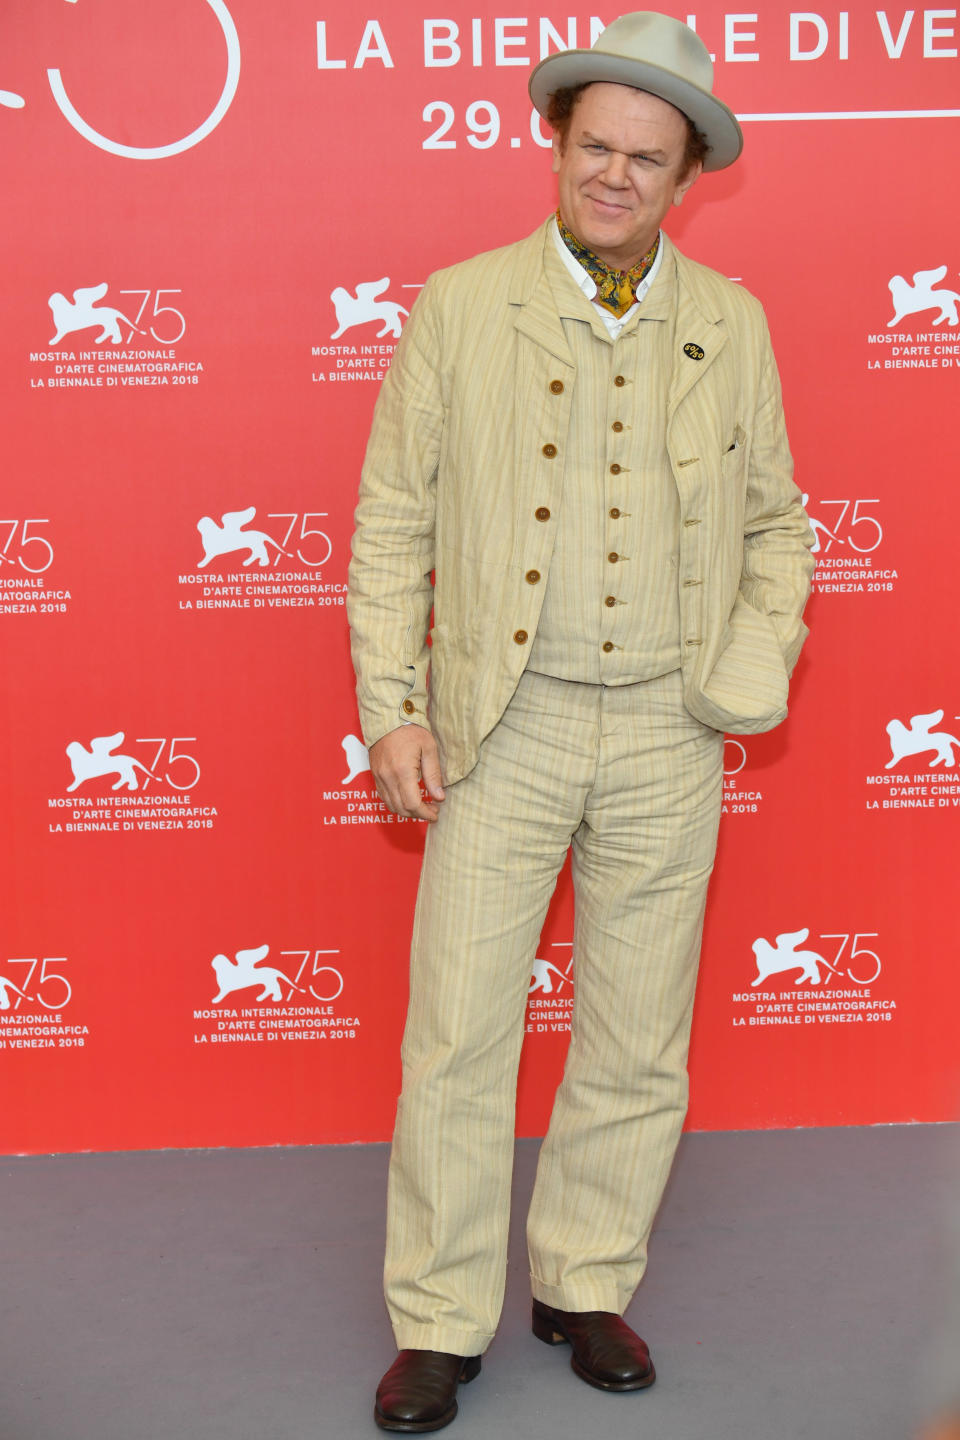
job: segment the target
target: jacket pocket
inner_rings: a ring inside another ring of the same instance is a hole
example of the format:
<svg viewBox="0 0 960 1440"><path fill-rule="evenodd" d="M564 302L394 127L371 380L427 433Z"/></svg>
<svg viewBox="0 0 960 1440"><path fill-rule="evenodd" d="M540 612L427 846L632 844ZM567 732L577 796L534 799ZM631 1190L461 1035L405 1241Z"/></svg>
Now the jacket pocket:
<svg viewBox="0 0 960 1440"><path fill-rule="evenodd" d="M738 594L729 621L730 638L703 683L702 692L716 718L713 722L719 728L752 731L773 727L786 715L788 677L776 631L770 619L752 607Z"/></svg>

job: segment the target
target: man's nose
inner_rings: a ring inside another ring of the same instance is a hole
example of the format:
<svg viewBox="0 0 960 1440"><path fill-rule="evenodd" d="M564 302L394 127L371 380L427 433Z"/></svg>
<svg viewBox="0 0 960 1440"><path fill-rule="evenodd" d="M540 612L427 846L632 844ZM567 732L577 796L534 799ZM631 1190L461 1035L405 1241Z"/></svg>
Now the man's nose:
<svg viewBox="0 0 960 1440"><path fill-rule="evenodd" d="M614 188L622 188L627 182L628 168L628 157L620 152L608 151L605 158L606 162L602 172L602 178L604 182Z"/></svg>

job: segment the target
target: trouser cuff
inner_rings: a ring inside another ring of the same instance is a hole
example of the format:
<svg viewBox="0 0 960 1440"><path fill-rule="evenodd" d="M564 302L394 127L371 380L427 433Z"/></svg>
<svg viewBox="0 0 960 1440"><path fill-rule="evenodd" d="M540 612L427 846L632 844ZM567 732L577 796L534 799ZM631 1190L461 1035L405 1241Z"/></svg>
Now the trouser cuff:
<svg viewBox="0 0 960 1440"><path fill-rule="evenodd" d="M467 1357L483 1354L494 1337L490 1334L443 1325L422 1324L402 1322L394 1325L394 1334L398 1349L411 1349L430 1350Z"/></svg>
<svg viewBox="0 0 960 1440"><path fill-rule="evenodd" d="M624 1291L608 1283L594 1283L581 1282L565 1285L549 1285L531 1273L531 1290L534 1298L556 1309L570 1312L603 1311L622 1315L632 1299L632 1291Z"/></svg>

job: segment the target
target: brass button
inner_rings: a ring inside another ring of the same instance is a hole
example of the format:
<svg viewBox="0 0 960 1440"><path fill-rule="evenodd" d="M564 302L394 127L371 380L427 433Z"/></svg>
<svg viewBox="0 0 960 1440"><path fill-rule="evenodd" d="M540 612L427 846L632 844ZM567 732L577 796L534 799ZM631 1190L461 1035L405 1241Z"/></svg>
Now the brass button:
<svg viewBox="0 0 960 1440"><path fill-rule="evenodd" d="M615 386L620 387L624 386L626 383L625 377L619 374L614 377L614 382Z"/></svg>
<svg viewBox="0 0 960 1440"><path fill-rule="evenodd" d="M513 636L514 641L519 645L525 644L528 638L528 635L526 631L522 629L518 629Z"/></svg>
<svg viewBox="0 0 960 1440"><path fill-rule="evenodd" d="M610 563L617 563L620 557L617 552L610 552L607 557L607 558Z"/></svg>
<svg viewBox="0 0 960 1440"><path fill-rule="evenodd" d="M612 423L612 430L617 433L622 432L624 428L623 423L618 420Z"/></svg>
<svg viewBox="0 0 960 1440"><path fill-rule="evenodd" d="M605 606L610 607L615 606L617 602L615 597L611 596L607 596L604 601Z"/></svg>
<svg viewBox="0 0 960 1440"><path fill-rule="evenodd" d="M609 514L610 518L616 519L620 518L621 514L619 508L615 507L611 507Z"/></svg>
<svg viewBox="0 0 960 1440"><path fill-rule="evenodd" d="M610 473L616 475L621 473L621 467L618 463L614 463L610 465Z"/></svg>
<svg viewBox="0 0 960 1440"><path fill-rule="evenodd" d="M604 642L601 648L606 653L612 652L615 648L613 642L609 641Z"/></svg>
<svg viewBox="0 0 960 1440"><path fill-rule="evenodd" d="M555 444L547 442L542 448L542 454L547 458L554 458L557 453L557 448Z"/></svg>
<svg viewBox="0 0 960 1440"><path fill-rule="evenodd" d="M408 698L403 701L402 708L407 714L415 713L416 707L415 702Z"/></svg>
<svg viewBox="0 0 960 1440"><path fill-rule="evenodd" d="M537 584L541 578L540 572L535 569L531 569L526 572L525 579L530 585Z"/></svg>
<svg viewBox="0 0 960 1440"><path fill-rule="evenodd" d="M558 379L555 379L550 382L550 390L553 394L558 395L562 393L564 389L564 383Z"/></svg>
<svg viewBox="0 0 960 1440"><path fill-rule="evenodd" d="M551 513L547 507L541 506L536 509L535 514L535 518L539 521L544 522L550 519Z"/></svg>

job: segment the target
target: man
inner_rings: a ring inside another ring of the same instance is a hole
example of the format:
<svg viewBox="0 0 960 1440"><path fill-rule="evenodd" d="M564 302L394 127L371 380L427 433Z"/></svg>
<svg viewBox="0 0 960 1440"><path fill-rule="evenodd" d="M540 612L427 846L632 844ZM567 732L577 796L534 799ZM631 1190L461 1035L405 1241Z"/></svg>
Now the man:
<svg viewBox="0 0 960 1440"><path fill-rule="evenodd" d="M389 1179L386 1296L400 1355L379 1386L374 1419L383 1430L438 1430L456 1416L458 1382L474 1379L498 1319L504 1284L516 1079L531 965L556 876L573 845L575 1004L569 1053L541 1157L528 1221L534 1333L549 1344L570 1343L576 1374L602 1390L641 1390L655 1379L647 1348L621 1318L644 1271L647 1239L687 1110L686 1056L706 889L714 855L721 796L723 731L758 733L785 717L788 676L802 645L812 539L792 477L776 371L759 303L723 277L683 258L659 228L701 173L735 161L743 143L735 117L712 93L712 64L693 31L664 15L621 16L590 49L549 56L531 74L531 98L552 125L560 210L530 238L432 275L411 315L378 403L363 475L348 599L362 724L379 793L396 813L429 821L414 931L403 1081Z"/></svg>

